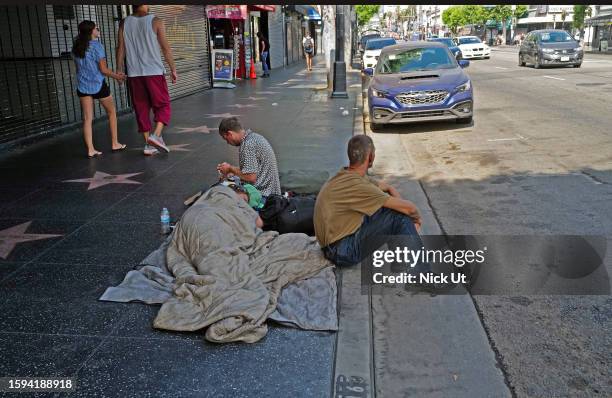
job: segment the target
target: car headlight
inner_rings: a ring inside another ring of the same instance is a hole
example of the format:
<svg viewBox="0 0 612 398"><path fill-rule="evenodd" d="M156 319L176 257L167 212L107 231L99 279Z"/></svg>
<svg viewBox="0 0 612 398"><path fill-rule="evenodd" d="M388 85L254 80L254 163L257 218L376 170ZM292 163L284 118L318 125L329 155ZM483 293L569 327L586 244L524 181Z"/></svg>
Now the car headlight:
<svg viewBox="0 0 612 398"><path fill-rule="evenodd" d="M388 93L384 91L375 89L372 89L372 92L374 97L385 98Z"/></svg>
<svg viewBox="0 0 612 398"><path fill-rule="evenodd" d="M542 51L544 53L554 53L554 49L547 48L543 48Z"/></svg>
<svg viewBox="0 0 612 398"><path fill-rule="evenodd" d="M469 91L471 88L471 82L469 79L468 81L456 87L455 90L458 92L462 92Z"/></svg>

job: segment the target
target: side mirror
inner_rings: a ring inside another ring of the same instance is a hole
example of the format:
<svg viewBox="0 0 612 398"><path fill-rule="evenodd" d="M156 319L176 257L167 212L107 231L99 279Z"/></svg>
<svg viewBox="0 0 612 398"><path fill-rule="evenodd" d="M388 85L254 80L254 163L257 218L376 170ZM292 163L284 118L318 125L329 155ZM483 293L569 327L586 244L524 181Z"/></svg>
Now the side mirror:
<svg viewBox="0 0 612 398"><path fill-rule="evenodd" d="M369 76L372 76L374 71L373 68L365 68L363 72L365 72L363 73Z"/></svg>
<svg viewBox="0 0 612 398"><path fill-rule="evenodd" d="M463 68L467 68L469 66L470 62L468 60L464 60L462 59L458 61L460 67Z"/></svg>

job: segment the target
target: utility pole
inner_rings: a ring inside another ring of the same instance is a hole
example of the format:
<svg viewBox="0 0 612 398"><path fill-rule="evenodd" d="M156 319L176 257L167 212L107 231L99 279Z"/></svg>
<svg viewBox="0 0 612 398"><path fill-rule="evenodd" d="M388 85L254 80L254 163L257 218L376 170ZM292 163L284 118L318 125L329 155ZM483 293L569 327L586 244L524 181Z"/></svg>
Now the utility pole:
<svg viewBox="0 0 612 398"><path fill-rule="evenodd" d="M336 46L334 67L333 74L333 91L331 95L332 98L349 98L346 89L346 64L344 60L344 5L336 5Z"/></svg>

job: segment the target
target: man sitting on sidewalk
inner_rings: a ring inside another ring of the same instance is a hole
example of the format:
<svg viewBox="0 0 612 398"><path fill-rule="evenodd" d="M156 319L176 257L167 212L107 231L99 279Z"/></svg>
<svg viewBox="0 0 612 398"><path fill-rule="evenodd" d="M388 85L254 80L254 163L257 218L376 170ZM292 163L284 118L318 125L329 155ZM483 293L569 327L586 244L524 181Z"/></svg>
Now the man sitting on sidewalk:
<svg viewBox="0 0 612 398"><path fill-rule="evenodd" d="M397 190L384 182L377 182L366 176L367 170L372 166L375 156L375 149L371 138L365 135L357 135L350 139L348 145L349 166L341 170L323 186L316 200L314 215L315 234L326 258L340 266L354 265L362 260L362 242L370 237L385 235L417 235L421 225L421 220L417 207L411 202L401 198Z"/></svg>
<svg viewBox="0 0 612 398"><path fill-rule="evenodd" d="M221 163L217 166L217 170L224 176L231 174L236 175L243 181L251 184L260 191L263 196L268 196L274 194L281 194L279 175L275 154L269 142L262 136L250 130L245 131L238 119L235 117L230 117L222 120L219 126L219 134L228 144L239 147L239 166L234 166L226 162Z"/></svg>

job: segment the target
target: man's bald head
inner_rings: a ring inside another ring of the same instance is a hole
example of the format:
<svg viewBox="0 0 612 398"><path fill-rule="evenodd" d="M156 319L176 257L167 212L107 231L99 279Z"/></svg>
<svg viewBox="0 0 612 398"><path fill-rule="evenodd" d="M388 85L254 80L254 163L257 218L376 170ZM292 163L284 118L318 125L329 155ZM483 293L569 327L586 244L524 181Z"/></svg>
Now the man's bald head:
<svg viewBox="0 0 612 398"><path fill-rule="evenodd" d="M348 154L349 162L350 166L358 166L370 161L370 154L374 155L375 148L372 140L369 136L365 135L356 135L351 138L348 143ZM372 158L373 161L373 155Z"/></svg>

